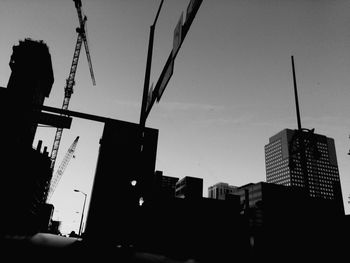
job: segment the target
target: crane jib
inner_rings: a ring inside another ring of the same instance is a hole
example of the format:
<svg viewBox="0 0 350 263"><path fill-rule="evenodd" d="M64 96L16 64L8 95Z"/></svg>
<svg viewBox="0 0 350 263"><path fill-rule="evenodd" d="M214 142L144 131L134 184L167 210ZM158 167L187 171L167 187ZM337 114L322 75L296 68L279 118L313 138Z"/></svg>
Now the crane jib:
<svg viewBox="0 0 350 263"><path fill-rule="evenodd" d="M71 66L68 78L66 81L66 86L64 92L64 98L62 106L62 109L67 110L68 108L71 96L73 93L73 87L75 84L75 76L79 59L82 44L84 41L84 45L87 57L88 63L93 85L96 85L91 60L91 58L88 46L86 32L86 24L87 18L84 14L84 17L81 9L82 5L81 0L73 0L75 4L77 11L79 22L80 27L76 30L78 34L77 40L74 52ZM61 139L63 131L63 128L57 128L52 149L50 159L51 157L51 169L54 170L54 168Z"/></svg>

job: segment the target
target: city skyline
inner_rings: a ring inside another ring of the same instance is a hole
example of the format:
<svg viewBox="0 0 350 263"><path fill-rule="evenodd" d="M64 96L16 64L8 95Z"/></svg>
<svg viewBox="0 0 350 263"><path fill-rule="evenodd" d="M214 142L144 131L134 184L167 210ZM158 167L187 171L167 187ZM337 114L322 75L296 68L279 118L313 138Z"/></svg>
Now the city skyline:
<svg viewBox="0 0 350 263"><path fill-rule="evenodd" d="M350 212L347 202L350 191L350 180L347 175L350 170L349 147L350 107L347 102L349 97L350 39L347 26L350 4L345 1L263 1L209 1L204 0L176 58L173 75L159 103L154 105L146 123L148 127L159 129L159 134L156 170L164 171L164 175L182 178L188 176L203 178L203 194L207 196L208 187L219 182L239 186L252 182L266 181L264 147L270 137L286 128L297 129L294 101L292 70L290 56L294 54L302 123L305 128L315 128L315 132L334 138L346 215ZM81 51L71 103L69 109L81 112L138 123L140 112L148 42L149 28L153 21L160 1L102 1L98 3L86 0L82 2L84 13L88 16L87 27L92 63L95 72L96 86L92 85L85 50ZM0 86L6 87L10 74L9 62L13 45L27 37L43 41L48 45L52 58L55 79L50 97L45 101L44 105L61 108L65 81L68 76L77 35L78 20L73 1L26 1L17 0L2 2L0 30L4 36L0 42ZM99 142L103 128L101 124L74 118L71 129L64 130L56 165L56 169L76 136L80 136L75 158L71 160L52 199L57 210L56 218L65 220L66 229L78 228L83 197L72 190L74 189L90 193L97 160ZM173 46L173 32L182 12L186 11L189 0L164 2L155 30L151 83L155 84ZM38 129L34 147L39 138L51 152L55 129L42 127Z"/></svg>

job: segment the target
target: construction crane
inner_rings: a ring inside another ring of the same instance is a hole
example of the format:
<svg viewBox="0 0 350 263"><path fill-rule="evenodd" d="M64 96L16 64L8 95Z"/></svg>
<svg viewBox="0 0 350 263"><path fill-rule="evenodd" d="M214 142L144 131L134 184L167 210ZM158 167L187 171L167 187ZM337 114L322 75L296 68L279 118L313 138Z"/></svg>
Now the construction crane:
<svg viewBox="0 0 350 263"><path fill-rule="evenodd" d="M66 81L65 92L62 108L63 110L67 110L68 108L71 96L73 93L73 87L75 84L75 76L77 68L80 53L81 49L82 43L84 43L86 53L89 67L93 85L96 85L95 79L92 66L90 54L88 46L87 38L86 25L87 18L82 12L82 5L81 0L73 0L75 4L77 10L79 21L79 27L75 29L78 34L77 40L75 48L72 62L69 75ZM63 128L57 128L53 145L50 158L51 158L51 168L53 171L57 155L62 135Z"/></svg>
<svg viewBox="0 0 350 263"><path fill-rule="evenodd" d="M50 185L47 196L47 202L49 201L52 196L53 192L55 191L56 187L62 176L71 158L74 157L74 153L79 139L79 136L77 136L68 150L58 169L56 171L51 180Z"/></svg>

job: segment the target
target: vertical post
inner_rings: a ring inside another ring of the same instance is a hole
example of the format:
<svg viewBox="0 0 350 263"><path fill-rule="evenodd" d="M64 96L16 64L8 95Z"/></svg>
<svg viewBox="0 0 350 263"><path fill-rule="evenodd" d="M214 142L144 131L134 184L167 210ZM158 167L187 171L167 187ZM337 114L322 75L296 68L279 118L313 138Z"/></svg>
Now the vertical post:
<svg viewBox="0 0 350 263"><path fill-rule="evenodd" d="M83 194L84 196L84 200L82 212L81 219L79 227L79 233L78 233L80 237L82 234L82 228L84 215L85 207L86 202L87 194L79 190L75 189L74 188L74 192L79 192Z"/></svg>
<svg viewBox="0 0 350 263"><path fill-rule="evenodd" d="M137 158L139 162L138 168L136 171L135 179L139 180L142 176L144 171L143 169L145 166L145 162L143 154L144 143L144 139L145 134L144 134L146 123L147 113L146 115L149 89L150 77L152 60L153 48L154 36L155 26L164 0L161 0L155 19L153 23L150 28L150 31L148 49L146 67L143 92L142 103L141 107L139 131L137 136L138 144L139 149ZM141 198L144 193L144 183L138 183L137 186L138 190L138 194Z"/></svg>
<svg viewBox="0 0 350 263"><path fill-rule="evenodd" d="M293 56L291 56L292 64L293 75L294 89L295 101L296 105L297 121L298 127L297 134L297 138L299 141L299 145L300 161L301 169L303 174L304 186L306 189L309 196L310 194L308 173L307 162L306 149L304 132L301 125L301 121L299 105L298 97L296 80L295 71L294 60Z"/></svg>
<svg viewBox="0 0 350 263"><path fill-rule="evenodd" d="M298 126L298 130L300 130L302 129L301 122L300 113L298 97L297 88L295 73L294 60L293 56L291 56L292 62L293 77L294 89L295 100L296 106L297 120Z"/></svg>
<svg viewBox="0 0 350 263"><path fill-rule="evenodd" d="M85 207L87 194L83 193L84 195L84 202L83 206L81 219L79 232L79 236L81 237L83 232L83 226L82 228L83 224L84 213Z"/></svg>

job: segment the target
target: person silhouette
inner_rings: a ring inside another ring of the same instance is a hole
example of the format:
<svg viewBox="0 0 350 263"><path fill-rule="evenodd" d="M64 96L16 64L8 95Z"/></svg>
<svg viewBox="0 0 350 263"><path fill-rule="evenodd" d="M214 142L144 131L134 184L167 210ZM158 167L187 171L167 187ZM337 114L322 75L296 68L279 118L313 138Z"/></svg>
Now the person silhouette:
<svg viewBox="0 0 350 263"><path fill-rule="evenodd" d="M69 237L79 237L78 233L77 235L75 231L71 231L71 234L70 232Z"/></svg>

